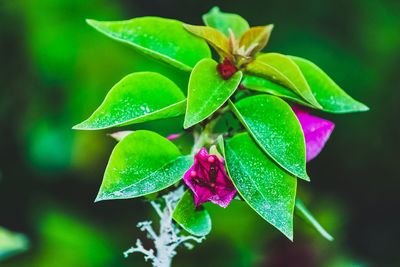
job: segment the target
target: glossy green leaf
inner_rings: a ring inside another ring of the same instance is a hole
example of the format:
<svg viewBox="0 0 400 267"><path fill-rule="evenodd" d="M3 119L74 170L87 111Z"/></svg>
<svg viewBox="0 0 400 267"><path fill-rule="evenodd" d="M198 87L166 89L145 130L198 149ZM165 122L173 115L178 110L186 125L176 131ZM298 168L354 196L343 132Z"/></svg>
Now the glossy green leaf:
<svg viewBox="0 0 400 267"><path fill-rule="evenodd" d="M157 73L147 72L140 72L131 74L125 77L111 89L100 106L88 119L74 127L74 129L87 130L94 130L126 125L159 119L179 116L185 114L186 101L184 95L177 85L167 78Z"/></svg>
<svg viewBox="0 0 400 267"><path fill-rule="evenodd" d="M182 156L177 147L170 141L154 132L144 130L140 130L132 133L122 139L115 147L111 155L106 169L101 187L97 197L96 201L116 199L124 199L137 197L159 191L168 187L180 180L193 163L192 156Z"/></svg>
<svg viewBox="0 0 400 267"><path fill-rule="evenodd" d="M252 56L263 49L266 45L267 44L271 34L273 28L272 24L266 26L262 26L252 27L244 33L240 39L239 43L239 47L245 52L244 54Z"/></svg>
<svg viewBox="0 0 400 267"><path fill-rule="evenodd" d="M305 59L291 56L291 58L299 67L306 79L314 95L317 100L322 106L324 111L335 113L348 113L353 112L368 111L369 109L367 106L355 100L339 87L326 73L313 63Z"/></svg>
<svg viewBox="0 0 400 267"><path fill-rule="evenodd" d="M225 156L228 172L242 198L263 218L274 226L284 234L291 240L293 240L293 216L297 183L297 179L285 171L277 165L259 149L257 145L247 133L242 133L226 141Z"/></svg>
<svg viewBox="0 0 400 267"><path fill-rule="evenodd" d="M320 224L315 218L304 205L302 201L300 199L296 199L295 208L296 206L296 214L316 229L323 237L329 241L333 241L334 239Z"/></svg>
<svg viewBox="0 0 400 267"><path fill-rule="evenodd" d="M320 104L317 101L312 93L310 88L307 82L300 69L294 61L289 57L281 54L275 53L267 53L259 56L253 61L246 66L246 69L249 73L269 79L277 83L279 83L292 90L301 97L309 103L318 108L321 108Z"/></svg>
<svg viewBox="0 0 400 267"><path fill-rule="evenodd" d="M27 250L29 246L29 242L27 238L22 234L11 232L4 228L0 227L0 261L12 256L13 255L23 252Z"/></svg>
<svg viewBox="0 0 400 267"><path fill-rule="evenodd" d="M183 23L177 20L154 17L141 17L123 21L103 21L87 20L87 23L100 32L114 39L131 45L140 51L157 59L165 62L183 70L190 71L193 66L201 59L211 57L211 53L209 48L205 41L187 32L183 27Z"/></svg>
<svg viewBox="0 0 400 267"><path fill-rule="evenodd" d="M226 57L230 55L230 47L228 38L225 36L219 31L211 27L205 26L198 26L186 24L184 24L185 29L186 29L193 34L207 41L222 57Z"/></svg>
<svg viewBox="0 0 400 267"><path fill-rule="evenodd" d="M193 235L200 236L204 236L210 233L211 229L211 219L209 214L205 208L201 207L197 210L195 206L192 194L188 191L186 191L181 199L178 203L173 213L173 219L184 229L188 232Z"/></svg>
<svg viewBox="0 0 400 267"><path fill-rule="evenodd" d="M229 30L230 28L237 38L241 37L244 32L249 29L249 25L247 21L239 15L231 13L227 13L221 12L218 7L213 7L207 14L203 15L203 20L206 25L214 28L220 31L226 36L230 36Z"/></svg>
<svg viewBox="0 0 400 267"><path fill-rule="evenodd" d="M224 140L223 135L219 135L217 138L216 143L217 149L218 147L220 154L221 152L223 156L225 153Z"/></svg>
<svg viewBox="0 0 400 267"><path fill-rule="evenodd" d="M314 96L321 105L323 111L327 112L340 114L344 113L368 111L369 109L367 106L354 99L338 86L329 76L313 63L305 59L295 57L291 57L300 68L310 87ZM242 84L249 89L274 95L288 99L303 105L315 108L290 90L283 86L261 77L245 75L242 81Z"/></svg>
<svg viewBox="0 0 400 267"><path fill-rule="evenodd" d="M302 99L295 93L291 90L286 88L285 87L264 78L256 76L249 75L245 75L242 81L242 84L245 88L259 92L271 94L277 96L291 100L298 103L306 106L313 107L312 105L306 102Z"/></svg>
<svg viewBox="0 0 400 267"><path fill-rule="evenodd" d="M269 155L274 160L283 168L297 177L310 181L306 171L306 152L304 135L300 124L295 114L291 108L286 102L279 98L271 95L257 95L245 98L234 104L230 101L230 105L233 111L265 153Z"/></svg>
<svg viewBox="0 0 400 267"><path fill-rule="evenodd" d="M188 91L187 106L184 124L185 129L190 127L202 121L208 117L221 107L225 103L238 87L242 77L242 73L239 71L234 74L230 79L224 81L217 70L217 65L218 63L211 59L204 59L196 65L191 74L189 81Z"/></svg>
<svg viewBox="0 0 400 267"><path fill-rule="evenodd" d="M302 99L295 93L291 90L271 81L261 77L249 75L244 75L242 82L242 84L245 88L259 92L271 94L277 96L291 100L300 104L312 107L309 103L306 102Z"/></svg>

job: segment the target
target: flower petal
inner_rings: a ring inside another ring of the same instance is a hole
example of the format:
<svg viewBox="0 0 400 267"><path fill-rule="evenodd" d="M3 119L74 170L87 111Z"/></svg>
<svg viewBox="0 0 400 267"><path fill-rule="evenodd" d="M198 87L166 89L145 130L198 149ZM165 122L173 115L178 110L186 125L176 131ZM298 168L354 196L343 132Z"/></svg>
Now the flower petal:
<svg viewBox="0 0 400 267"><path fill-rule="evenodd" d="M230 188L221 187L217 187L218 195L214 195L214 196L210 198L210 201L224 208L226 208L230 203L234 197L236 195L237 191L234 187Z"/></svg>
<svg viewBox="0 0 400 267"><path fill-rule="evenodd" d="M329 121L312 115L307 111L295 106L294 105L293 109L302 127L304 133L306 145L306 158L307 162L313 159L320 153L331 134L334 129L335 124Z"/></svg>
<svg viewBox="0 0 400 267"><path fill-rule="evenodd" d="M194 164L184 175L183 179L187 186L192 190L194 197L194 202L195 206L199 206L205 202L210 201L224 208L228 206L237 192L237 191L226 172L224 165L224 160L215 155L210 155L205 148L201 148L199 152L194 157Z"/></svg>

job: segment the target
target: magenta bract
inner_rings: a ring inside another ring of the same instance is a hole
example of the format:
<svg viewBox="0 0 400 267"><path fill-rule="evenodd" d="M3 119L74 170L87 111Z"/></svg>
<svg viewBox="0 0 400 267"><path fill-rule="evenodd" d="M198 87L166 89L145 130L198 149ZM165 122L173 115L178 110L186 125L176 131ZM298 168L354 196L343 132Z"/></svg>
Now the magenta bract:
<svg viewBox="0 0 400 267"><path fill-rule="evenodd" d="M237 192L232 182L225 171L224 160L215 155L209 155L206 149L202 148L194 157L194 164L185 174L183 179L187 186L193 191L194 197L194 202L196 207L208 201L210 201L224 208L227 207Z"/></svg>
<svg viewBox="0 0 400 267"><path fill-rule="evenodd" d="M307 162L313 159L320 153L331 134L334 129L334 123L329 121L312 115L307 111L300 108L294 105L293 109L302 127L304 133L306 145L306 158Z"/></svg>

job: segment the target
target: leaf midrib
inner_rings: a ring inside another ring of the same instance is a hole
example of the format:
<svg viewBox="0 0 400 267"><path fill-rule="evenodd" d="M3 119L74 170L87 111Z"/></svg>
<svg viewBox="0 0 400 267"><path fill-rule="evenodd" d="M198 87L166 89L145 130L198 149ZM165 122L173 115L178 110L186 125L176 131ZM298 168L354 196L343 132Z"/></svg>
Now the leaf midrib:
<svg viewBox="0 0 400 267"><path fill-rule="evenodd" d="M247 122L242 115L233 102L229 100L229 103L233 110L233 113L236 114L236 115L239 120L248 131L250 135L254 140L256 143L262 150L264 152L278 164L278 165L291 174L300 178L304 180L309 181L309 178L307 179L308 176L307 173L303 173L306 175L304 177L300 177L298 173L293 173L295 172L291 169L290 169L284 164L285 162L284 158L279 155L273 155L258 139L254 133L251 129Z"/></svg>
<svg viewBox="0 0 400 267"><path fill-rule="evenodd" d="M96 23L92 25L92 22L88 23L92 26L98 31L101 33L105 34L111 38L120 42L128 44L133 46L141 50L147 55L154 57L155 57L154 54L163 59L168 63L169 63L173 66L178 68L184 71L186 71L190 72L193 68L180 61L177 60L171 57L154 50L145 47L135 43L129 40L122 39L122 38L117 36L117 35L112 34L112 31L105 29L98 25L95 24L100 21L92 20L88 20Z"/></svg>
<svg viewBox="0 0 400 267"><path fill-rule="evenodd" d="M113 192L113 193L108 194L106 195L111 195L115 193L116 192L121 192L125 191L130 188L135 186L147 179L155 173L158 172L164 168L168 165L173 163L174 162L179 160L182 159L188 158L188 156L181 156L183 155L177 157L177 158L166 163L164 165L157 169L153 171L144 177L140 179L132 184L123 188ZM156 192L160 190L161 189L156 189L156 191L149 192L145 194L140 194L135 196L135 198L138 197ZM100 200L104 199L105 198L101 197ZM165 188L164 186L163 188Z"/></svg>
<svg viewBox="0 0 400 267"><path fill-rule="evenodd" d="M204 109L205 111L210 101L211 103L215 95L219 95L218 94L219 89L223 87L223 86L226 81L224 80L220 80L218 83L218 85L215 90L213 90L211 94L201 106L198 110L198 111L194 113L192 117L199 117L199 114L203 113ZM232 88L231 91L227 96L224 101L223 101L214 109L205 116L206 119L208 117L212 114L226 102L235 91L237 86ZM241 73L240 71L236 73ZM240 83L240 78L239 81L238 83ZM198 119L194 120L197 121L198 121Z"/></svg>
<svg viewBox="0 0 400 267"><path fill-rule="evenodd" d="M267 200L267 199L263 193L258 186L256 182L252 179L251 180L251 175L249 174L247 170L243 165L243 164L239 159L239 158L234 150L232 150L228 145L227 148L232 154L236 161L240 163L238 164L248 178L249 176L252 183L253 184L254 184L256 189L260 194L265 202L269 203ZM240 194L252 208L254 210L263 218L273 225L280 231L285 235L287 236L287 235L277 224L273 222L265 216L260 213L253 205L254 204L249 203L248 199L238 190ZM292 237L288 236L289 239L292 239ZM228 171L229 173L229 169L228 167Z"/></svg>

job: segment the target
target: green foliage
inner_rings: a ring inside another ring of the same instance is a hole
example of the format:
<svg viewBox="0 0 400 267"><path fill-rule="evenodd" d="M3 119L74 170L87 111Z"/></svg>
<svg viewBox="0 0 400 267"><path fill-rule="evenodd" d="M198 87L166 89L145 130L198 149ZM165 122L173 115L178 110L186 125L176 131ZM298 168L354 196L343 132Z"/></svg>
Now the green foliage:
<svg viewBox="0 0 400 267"><path fill-rule="evenodd" d="M291 90L269 80L261 77L249 75L245 75L242 81L243 86L244 86L248 89L256 91L271 94L283 98L287 99L306 106L311 107L313 106L311 105L299 97L296 93Z"/></svg>
<svg viewBox="0 0 400 267"><path fill-rule="evenodd" d="M171 133L182 133L181 137L172 141L184 155L191 153L194 135L203 125L197 125L184 132L182 128L183 117L142 123L118 128L95 131L69 131L71 126L88 118L102 102L109 89L124 76L132 72L150 71L160 73L173 81L186 93L190 72L185 72L149 57L129 46L105 37L84 22L85 17L101 20L120 20L145 15L178 16L182 22L201 25L201 12L211 9L210 2L198 0L191 9L188 2L176 1L161 3L150 8L139 1L75 0L26 0L20 1L5 1L0 5L3 60L2 78L4 90L0 90L0 112L3 136L0 193L3 205L0 216L2 225L32 237L32 249L0 263L6 267L51 266L80 266L148 266L137 257L123 259L121 252L130 245L137 233L134 224L148 215L151 211L146 198L91 204L90 199L95 197L109 156L116 143L107 136L114 131L148 129L165 136ZM351 114L347 116L321 113L318 109L313 115L325 116L338 124L323 156L306 166L313 184L299 183L298 192L306 206L337 242L328 242L304 222L295 219L295 243L289 251L303 251L304 245L320 261L313 266L369 266L351 259L355 249L365 261L378 266L400 266L400 258L395 251L397 223L391 212L381 212L378 219L370 218L364 204L373 198L374 206L385 207L385 203L394 198L400 181L394 167L399 144L395 122L399 109L400 89L396 91L400 20L396 1L384 0L347 2L345 10L333 0L320 5L304 2L300 18L298 8L288 8L286 1L268 2L268 8L260 1L240 1L225 3L222 11L236 12L247 19L252 26L274 23L275 27L266 51L299 56L313 61L351 96L369 105L373 113ZM212 218L213 231L196 253L186 251L177 265L190 266L201 266L203 255L215 266L246 266L269 265L260 261L271 259L282 243L276 241L280 232L263 221L257 213L237 197L226 210L210 203L205 205ZM232 112L226 111L212 132L227 137L244 130ZM51 204L60 203L59 212L76 212L75 223L56 219L40 228L35 221L47 216L42 211ZM352 196L361 176L364 191L356 199ZM373 197L368 191L373 187L386 192L385 197ZM240 90L233 100L259 93L248 90ZM376 174L385 172L385 181L376 185ZM348 263L330 264L333 259L345 256ZM365 251L367 244L374 244L378 235L380 245ZM103 239L94 239L89 235L95 230ZM329 196L317 190L322 187L329 188ZM76 224L85 226L79 231L74 230ZM168 189L152 194L161 196ZM327 23L316 25L321 19ZM357 221L352 217L357 210ZM291 105L295 103L285 98ZM284 257L288 260L297 257Z"/></svg>
<svg viewBox="0 0 400 267"><path fill-rule="evenodd" d="M187 30L193 34L205 40L219 53L221 57L225 57L229 55L230 51L230 46L228 38L225 36L219 31L211 27L205 26L197 26L185 24L184 26L186 30Z"/></svg>
<svg viewBox="0 0 400 267"><path fill-rule="evenodd" d="M283 85L292 90L313 106L319 108L320 106L312 93L310 88L307 82L300 69L293 60L289 57L281 54L275 53L268 53L266 54L262 54L249 64L246 68L249 72L272 80Z"/></svg>
<svg viewBox="0 0 400 267"><path fill-rule="evenodd" d="M334 113L348 113L353 112L368 111L369 109L367 106L355 100L351 97L345 92L324 72L317 66L313 63L305 59L300 58L292 56L293 61L297 64L302 72L311 88L314 95L317 100L321 105L323 110Z"/></svg>
<svg viewBox="0 0 400 267"><path fill-rule="evenodd" d="M153 132L142 130L131 133L117 144L110 157L99 193L95 201L115 199L124 199L137 197L159 191L168 187L179 181L182 177L185 171L189 168L193 161L192 157L182 156L178 149L173 143L161 136Z"/></svg>
<svg viewBox="0 0 400 267"><path fill-rule="evenodd" d="M223 105L236 90L241 80L242 76L242 72L237 72L228 80L224 80L217 71L217 62L210 59L204 59L197 64L193 70L189 81L187 107L184 124L185 129L190 127L202 121L211 115Z"/></svg>
<svg viewBox="0 0 400 267"><path fill-rule="evenodd" d="M103 102L99 107L88 119L74 127L74 129L87 130L94 130L107 128L160 119L178 116L184 114L186 104L185 97L181 90L169 79L157 73L145 72L138 72L126 76L111 89Z"/></svg>
<svg viewBox="0 0 400 267"><path fill-rule="evenodd" d="M188 191L186 191L181 199L178 203L173 213L173 219L184 229L191 234L199 236L204 236L210 233L211 229L211 218L209 214L206 209L202 207L197 209L195 207L192 194Z"/></svg>
<svg viewBox="0 0 400 267"><path fill-rule="evenodd" d="M333 113L345 113L366 111L370 110L367 106L355 100L336 84L326 73L313 63L307 60L298 57L290 56L291 59L298 65L310 88L312 93L323 111ZM299 104L313 108L316 108L312 104L308 103L297 94L282 85L270 80L260 77L250 75L246 75L241 83L247 88L257 91L275 95L295 102Z"/></svg>
<svg viewBox="0 0 400 267"><path fill-rule="evenodd" d="M206 25L214 28L220 31L226 36L230 36L229 30L232 30L236 37L240 37L245 31L249 29L249 25L247 21L243 18L237 14L227 13L221 12L218 7L213 7L207 14L203 15L203 20Z"/></svg>
<svg viewBox="0 0 400 267"><path fill-rule="evenodd" d="M18 233L15 233L11 232L4 228L0 227L0 261L1 261L16 254L26 251L28 249L29 245L28 239L23 235Z"/></svg>
<svg viewBox="0 0 400 267"><path fill-rule="evenodd" d="M294 175L305 180L309 180L306 170L306 154L304 136L300 124L290 106L278 97L266 95L259 95L245 98L234 104L230 102L231 108L238 118L248 130L250 134L261 148L282 167ZM269 116L266 114L280 114L275 116Z"/></svg>
<svg viewBox="0 0 400 267"><path fill-rule="evenodd" d="M152 17L137 18L125 21L103 22L88 20L89 24L109 37L131 45L140 51L181 70L191 71L187 88L187 100L177 85L161 74L147 72L130 74L114 86L98 109L85 121L74 128L83 130L102 129L117 126L123 126L184 115L183 129L194 137L194 145L187 141L174 141L180 147L154 132L144 130L119 132L111 135L120 141L111 154L97 200L133 198L152 194L179 182L193 163L193 155L202 147L210 147L210 153L216 155L221 154L225 159L228 173L240 195L251 208L290 239L293 240L293 214L295 207L297 177L309 181L306 169L306 145L302 126L286 99L311 108L334 113L342 113L369 110L366 106L350 97L319 68L307 60L277 53L259 53L268 43L274 25L250 27L246 20L238 15L222 12L216 7L202 17L206 26L187 25L175 20ZM173 213L173 219L190 234L201 236L208 234L211 229L211 218L206 210L195 206L191 193L186 191ZM322 228L301 202L297 201L296 206L300 216L310 223L329 241L332 237ZM230 109L246 131L239 127L232 128L229 119L221 132L213 129L218 120ZM211 166L206 176L210 178L211 184L201 185L207 186L216 192ZM220 55L219 63L212 58L207 42ZM182 151L191 151L191 155L182 155ZM226 149L222 135L226 137Z"/></svg>
<svg viewBox="0 0 400 267"><path fill-rule="evenodd" d="M250 56L254 56L257 52L261 51L267 44L269 40L273 27L273 25L268 25L266 26L262 26L252 27L245 32L244 32L239 41L239 47L243 49L244 52L249 50L251 51Z"/></svg>
<svg viewBox="0 0 400 267"><path fill-rule="evenodd" d="M240 194L247 203L263 218L274 226L284 234L291 240L293 239L293 214L295 202L297 180L278 166L260 150L256 144L247 133L242 133L226 141L225 155L229 174Z"/></svg>
<svg viewBox="0 0 400 267"><path fill-rule="evenodd" d="M211 57L210 51L206 43L202 40L188 33L183 27L182 23L176 20L154 17L145 17L122 21L114 21L104 22L92 20L86 22L100 32L114 39L128 44L142 52L167 63L186 71L190 71L193 66L201 59Z"/></svg>

